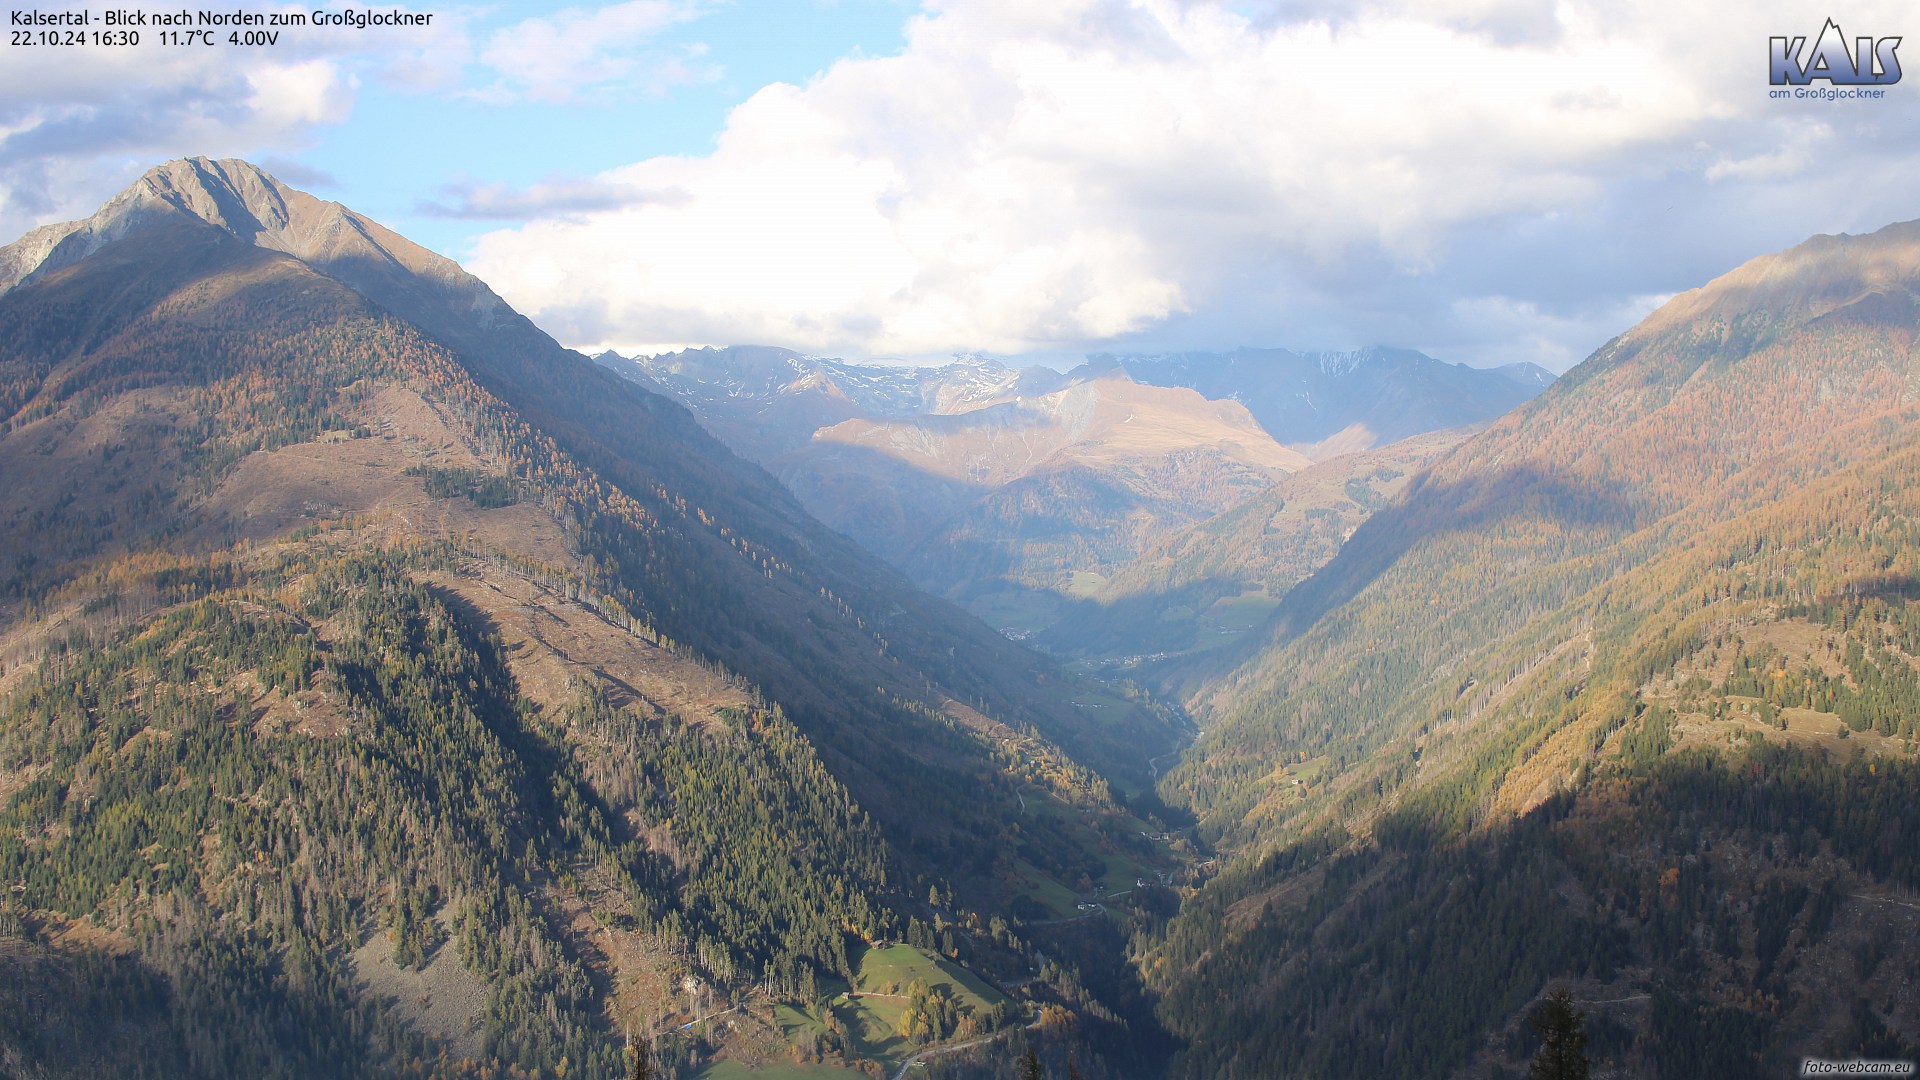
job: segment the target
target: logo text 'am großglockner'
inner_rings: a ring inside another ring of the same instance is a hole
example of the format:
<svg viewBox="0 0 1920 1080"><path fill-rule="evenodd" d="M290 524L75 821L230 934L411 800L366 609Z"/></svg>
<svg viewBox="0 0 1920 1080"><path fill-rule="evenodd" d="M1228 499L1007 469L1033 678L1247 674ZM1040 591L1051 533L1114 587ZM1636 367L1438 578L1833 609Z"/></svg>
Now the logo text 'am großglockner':
<svg viewBox="0 0 1920 1080"><path fill-rule="evenodd" d="M1776 86L1806 86L1816 80L1825 80L1836 86L1890 85L1899 81L1902 75L1896 51L1903 39L1897 36L1877 38L1862 37L1855 39L1853 51L1849 52L1847 39L1836 22L1829 17L1810 51L1806 47L1806 37L1772 37L1769 42L1770 84Z"/></svg>

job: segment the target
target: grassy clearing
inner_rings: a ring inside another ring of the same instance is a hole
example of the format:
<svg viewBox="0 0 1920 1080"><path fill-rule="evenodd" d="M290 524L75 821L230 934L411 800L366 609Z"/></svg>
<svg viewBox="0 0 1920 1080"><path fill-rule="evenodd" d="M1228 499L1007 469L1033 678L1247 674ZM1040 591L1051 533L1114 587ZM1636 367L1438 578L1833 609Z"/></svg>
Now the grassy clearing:
<svg viewBox="0 0 1920 1080"><path fill-rule="evenodd" d="M826 1004L848 1039L850 1057L882 1062L890 1073L912 1055L926 1049L897 1034L907 1006L906 990L915 980L982 1016L1004 996L970 972L942 958L931 956L903 943L884 949L868 949L857 959L853 996L844 985L822 988L831 994ZM700 1080L733 1080L737 1078L791 1077L797 1080L821 1080L864 1075L854 1071L818 1066L783 1065L777 1069L750 1071L738 1064L722 1063L700 1074ZM790 1044L809 1032L825 1035L825 1017L818 1009L783 1004L773 1007L773 1021Z"/></svg>
<svg viewBox="0 0 1920 1080"><path fill-rule="evenodd" d="M983 1017L995 1002L1007 999L970 972L950 962L905 945L895 945L885 949L870 949L861 956L855 980L861 996L844 1000L836 1009L863 1056L886 1062L891 1069L925 1048L898 1036L898 1025L906 1010L905 991L917 978L931 991L940 992ZM897 996L882 996L890 985Z"/></svg>
<svg viewBox="0 0 1920 1080"><path fill-rule="evenodd" d="M1096 594L1108 579L1097 573L1086 571L1072 571L1064 594L1075 599L1088 598Z"/></svg>
<svg viewBox="0 0 1920 1080"><path fill-rule="evenodd" d="M1277 766L1271 773L1272 782L1277 786L1289 788L1296 780L1303 784L1311 784L1326 771L1330 763L1328 757L1320 756L1301 762L1291 762Z"/></svg>
<svg viewBox="0 0 1920 1080"><path fill-rule="evenodd" d="M1029 590L1006 590L976 596L965 604L969 612L996 629L1035 634L1058 622L1063 612L1062 600L1054 594Z"/></svg>
<svg viewBox="0 0 1920 1080"><path fill-rule="evenodd" d="M1162 609L1156 620L1161 623L1191 622L1199 615L1193 606L1188 604L1179 604Z"/></svg>
<svg viewBox="0 0 1920 1080"><path fill-rule="evenodd" d="M1222 599L1213 604L1206 613L1205 620L1222 632L1250 630L1264 622L1279 605L1279 601L1260 591Z"/></svg>
<svg viewBox="0 0 1920 1080"><path fill-rule="evenodd" d="M1137 880L1156 881L1155 868L1130 856L1122 854L1105 855L1108 869L1100 881L1108 894L1128 891L1134 889Z"/></svg>
<svg viewBox="0 0 1920 1080"><path fill-rule="evenodd" d="M886 1062L890 1069L916 1048L898 1033L898 1024L905 1011L904 999L864 996L832 1006L850 1040L852 1053L858 1057Z"/></svg>
<svg viewBox="0 0 1920 1080"><path fill-rule="evenodd" d="M1025 885L1023 892L1046 908L1056 917L1071 917L1081 913L1075 908L1079 898L1068 888L1025 860L1019 860L1016 864L1016 872Z"/></svg>
<svg viewBox="0 0 1920 1080"><path fill-rule="evenodd" d="M1054 691L1056 698L1074 707L1087 717L1105 725L1131 723L1137 705L1119 694L1086 686L1074 687L1062 687Z"/></svg>
<svg viewBox="0 0 1920 1080"><path fill-rule="evenodd" d="M856 974L856 985L862 993L874 993L890 982L904 989L917 977L930 989L943 993L982 1013L1005 997L969 971L943 958L931 957L908 945L897 944L885 949L868 949L861 957Z"/></svg>
<svg viewBox="0 0 1920 1080"><path fill-rule="evenodd" d="M812 1011L785 1004L776 1004L773 1009L773 1020L784 1038L791 1043L798 1037L809 1032L819 1036L825 1036L827 1030L823 1020Z"/></svg>

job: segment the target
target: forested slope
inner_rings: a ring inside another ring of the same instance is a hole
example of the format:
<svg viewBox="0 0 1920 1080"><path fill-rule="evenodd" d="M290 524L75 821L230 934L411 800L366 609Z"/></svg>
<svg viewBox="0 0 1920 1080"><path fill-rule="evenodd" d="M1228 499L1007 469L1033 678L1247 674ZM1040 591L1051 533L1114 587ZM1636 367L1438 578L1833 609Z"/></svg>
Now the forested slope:
<svg viewBox="0 0 1920 1080"><path fill-rule="evenodd" d="M1145 772L1137 745L1171 744L1171 719L1144 707L1089 719L1069 703L1075 685L1042 661L905 583L801 512L770 477L715 445L680 409L560 349L457 269L342 209L295 193L243 163L194 161L158 169L0 297L0 473L0 615L0 877L8 883L0 935L9 1016L0 1058L14 1075L613 1075L626 1068L620 1047L734 1005L732 1020L659 1040L663 1061L789 1053L775 1003L811 1008L872 943L903 937L1016 982L1030 970L1027 946L999 915L1039 877L1080 881L1135 832L1088 759ZM1063 971L1021 990L1038 1002L1092 1001ZM792 1042L792 1053L855 1061L862 1046L829 1035ZM1023 816L1022 794L1062 810Z"/></svg>
<svg viewBox="0 0 1920 1080"><path fill-rule="evenodd" d="M1072 655L1151 655L1232 646L1294 586L1334 558L1365 518L1385 506L1432 461L1471 434L1468 428L1419 435L1378 449L1345 454L1301 470L1226 511L1172 535L1145 552L1099 586L1070 615L1038 639L1048 648Z"/></svg>
<svg viewBox="0 0 1920 1080"><path fill-rule="evenodd" d="M1916 714L1916 527L1920 525L1920 360L1914 349L1920 227L1902 224L1867 237L1826 237L1754 263L1674 301L1524 406L1434 465L1358 529L1328 566L1286 594L1259 649L1223 679L1190 664L1195 706L1215 721L1163 789L1198 812L1203 836L1237 854L1149 953L1172 1026L1193 1039L1188 1075L1365 1074L1459 1075L1526 1056L1519 1012L1555 979L1574 979L1608 1024L1602 1055L1632 1074L1760 1075L1802 1054L1917 1041L1907 859ZM1851 983L1835 971L1851 954L1858 969Z"/></svg>

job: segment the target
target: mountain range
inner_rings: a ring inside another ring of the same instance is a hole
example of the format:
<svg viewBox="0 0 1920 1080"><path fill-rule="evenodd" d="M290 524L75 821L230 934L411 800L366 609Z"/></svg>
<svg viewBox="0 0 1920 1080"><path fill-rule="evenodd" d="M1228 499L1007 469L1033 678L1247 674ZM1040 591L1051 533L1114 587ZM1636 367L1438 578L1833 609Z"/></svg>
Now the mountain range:
<svg viewBox="0 0 1920 1080"><path fill-rule="evenodd" d="M1412 350L1373 347L1345 352L1297 352L1290 350L1241 348L1231 352L1148 355L1097 354L1089 359L1090 370L1121 370L1140 382L1161 386L1191 388L1207 397L1242 401L1265 430L1316 460L1384 445L1419 434L1480 423L1498 417L1543 391L1555 378L1547 369L1525 361L1484 369L1444 362Z"/></svg>
<svg viewBox="0 0 1920 1080"><path fill-rule="evenodd" d="M1228 510L1321 459L1426 432L1491 420L1551 383L1552 376L1531 364L1484 371L1402 350L1372 349L1343 354L1300 354L1278 349L1161 357L1098 357L1070 372L1012 368L992 359L966 359L933 368L890 367L811 357L776 348L744 346L629 359L605 352L597 361L683 401L722 441L773 471L817 517L903 569L918 586L956 600L1016 637L1044 631L1151 547Z"/></svg>
<svg viewBox="0 0 1920 1080"><path fill-rule="evenodd" d="M1389 505L1432 462L1471 436L1477 428L1458 427L1407 438L1380 448L1342 454L1300 470L1221 513L1166 536L1086 594L1037 639L1051 652L1101 658L1130 667L1142 661L1231 645L1260 624L1291 589L1334 558L1351 535L1373 513Z"/></svg>
<svg viewBox="0 0 1920 1080"><path fill-rule="evenodd" d="M1595 1076L1778 1076L1801 1060L1920 1057L1920 469L1920 222L1808 241L1679 295L1550 385L1524 368L1482 373L1394 352L1099 358L1071 373L975 361L897 370L745 347L629 360L567 351L454 263L238 160L163 164L86 220L38 229L0 253L0 1074L11 1076L626 1076L642 1058L672 1076L1008 1076L1026 1066L1090 1079L1524 1075L1542 1000L1566 992ZM1017 623L1070 664L1007 640ZM995 615L990 627L911 578Z"/></svg>
<svg viewBox="0 0 1920 1080"><path fill-rule="evenodd" d="M927 1038L988 1031L1067 1003L1123 1045L1137 1035L1061 960L1039 973L1037 939L1058 959L1075 949L1011 928L1071 914L1074 894L1179 868L1112 786L1145 784L1148 753L1173 746L1184 729L1172 713L1086 685L936 599L809 516L774 478L723 448L682 408L563 349L460 268L349 210L288 188L247 162L189 159L158 167L87 220L41 229L0 252L0 665L0 952L4 1071L11 1075L626 1075L621 1043L635 1037L669 1069L793 1054L830 1070L895 1059ZM881 988L889 973L922 989L884 1015L836 992Z"/></svg>

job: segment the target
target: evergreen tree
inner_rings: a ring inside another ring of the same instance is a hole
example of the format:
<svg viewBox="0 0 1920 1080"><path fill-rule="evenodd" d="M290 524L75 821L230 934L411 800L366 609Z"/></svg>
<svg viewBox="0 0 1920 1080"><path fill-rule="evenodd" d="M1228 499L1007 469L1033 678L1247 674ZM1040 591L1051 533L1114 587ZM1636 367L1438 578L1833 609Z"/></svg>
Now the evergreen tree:
<svg viewBox="0 0 1920 1080"><path fill-rule="evenodd" d="M1554 989L1533 1012L1529 1022L1543 1042L1529 1068L1529 1080L1588 1080L1589 1064L1585 1051L1587 1036L1584 1029L1585 1014L1575 1009L1570 991L1565 986Z"/></svg>
<svg viewBox="0 0 1920 1080"><path fill-rule="evenodd" d="M650 1049L643 1044L630 1042L628 1048L630 1063L629 1080L655 1080L657 1074L654 1068Z"/></svg>
<svg viewBox="0 0 1920 1080"><path fill-rule="evenodd" d="M1036 1049L1030 1042L1026 1048L1020 1074L1021 1080L1043 1080L1043 1073Z"/></svg>

